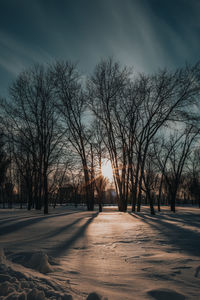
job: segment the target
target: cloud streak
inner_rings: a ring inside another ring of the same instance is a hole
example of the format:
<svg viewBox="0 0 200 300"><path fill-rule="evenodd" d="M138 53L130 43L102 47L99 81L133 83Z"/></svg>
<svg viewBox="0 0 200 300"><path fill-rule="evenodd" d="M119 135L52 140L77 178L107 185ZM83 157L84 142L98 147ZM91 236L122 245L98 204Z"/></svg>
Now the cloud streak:
<svg viewBox="0 0 200 300"><path fill-rule="evenodd" d="M51 0L19 1L3 0L0 15L0 78L4 78L6 71L8 80L35 62L51 62L54 58L61 59L69 59L80 62L80 68L87 73L91 72L95 64L101 57L114 56L124 64L131 65L138 71L152 72L163 67L174 68L181 65L186 61L196 62L199 55L199 43L200 23L199 19L200 5L197 1L176 0L172 1L146 0L128 0L124 1L116 0L77 0L61 1Z"/></svg>

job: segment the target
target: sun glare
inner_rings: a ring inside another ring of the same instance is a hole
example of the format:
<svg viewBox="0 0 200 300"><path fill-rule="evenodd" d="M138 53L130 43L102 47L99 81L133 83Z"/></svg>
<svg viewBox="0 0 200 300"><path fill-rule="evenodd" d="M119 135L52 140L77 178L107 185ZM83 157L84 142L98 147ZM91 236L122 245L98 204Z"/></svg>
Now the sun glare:
<svg viewBox="0 0 200 300"><path fill-rule="evenodd" d="M113 175L112 168L110 160L107 160L103 162L102 167L102 172L103 176L109 179L109 181L113 181Z"/></svg>

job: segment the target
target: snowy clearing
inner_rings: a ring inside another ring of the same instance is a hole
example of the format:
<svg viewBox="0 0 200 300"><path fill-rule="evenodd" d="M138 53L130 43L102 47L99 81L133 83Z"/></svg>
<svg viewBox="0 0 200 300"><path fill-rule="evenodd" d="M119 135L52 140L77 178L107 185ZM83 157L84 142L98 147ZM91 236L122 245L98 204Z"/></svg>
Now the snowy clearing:
<svg viewBox="0 0 200 300"><path fill-rule="evenodd" d="M154 216L149 215L149 209L143 207L141 213L120 213L114 208L104 208L103 213L82 211L63 207L55 208L55 210L51 209L49 215L45 216L40 212L15 209L11 210L0 210L0 248L5 250L0 255L0 299L14 300L33 299L41 300L46 299L100 299L99 297L89 293L95 292L102 296L102 299L156 299L160 300L171 299L200 299L200 210L196 208L178 208L176 215L171 213L168 208L163 208L162 212Z"/></svg>

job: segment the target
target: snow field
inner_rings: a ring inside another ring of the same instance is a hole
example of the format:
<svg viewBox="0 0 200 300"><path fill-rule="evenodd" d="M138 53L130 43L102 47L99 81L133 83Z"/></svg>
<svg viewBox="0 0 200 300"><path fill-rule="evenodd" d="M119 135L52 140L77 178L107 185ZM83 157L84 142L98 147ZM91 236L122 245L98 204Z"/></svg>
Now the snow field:
<svg viewBox="0 0 200 300"><path fill-rule="evenodd" d="M34 211L30 213L18 210L1 212L0 227L0 247L5 249L6 258L2 250L0 257L0 299L39 299L87 299L91 300L106 299L110 300L139 299L171 300L200 299L200 211L195 208L178 208L177 214L172 214L167 208L163 208L162 212L154 216L149 216L149 211L144 207L142 212L134 214L117 212L114 208L104 208L103 213L80 211L58 208L47 216Z"/></svg>

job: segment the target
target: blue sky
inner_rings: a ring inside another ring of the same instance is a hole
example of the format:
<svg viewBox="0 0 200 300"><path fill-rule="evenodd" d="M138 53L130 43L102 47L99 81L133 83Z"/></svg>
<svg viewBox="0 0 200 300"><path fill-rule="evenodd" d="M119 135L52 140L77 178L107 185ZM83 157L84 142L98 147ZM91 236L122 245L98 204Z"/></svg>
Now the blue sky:
<svg viewBox="0 0 200 300"><path fill-rule="evenodd" d="M136 71L152 72L162 67L175 68L182 65L187 61L193 63L199 60L200 50L200 1L196 0L0 0L0 94L5 95L8 86L20 71L37 62L49 63L56 59L69 59L79 63L80 71L86 74L91 73L96 63L102 58L113 56L122 63L134 67Z"/></svg>

